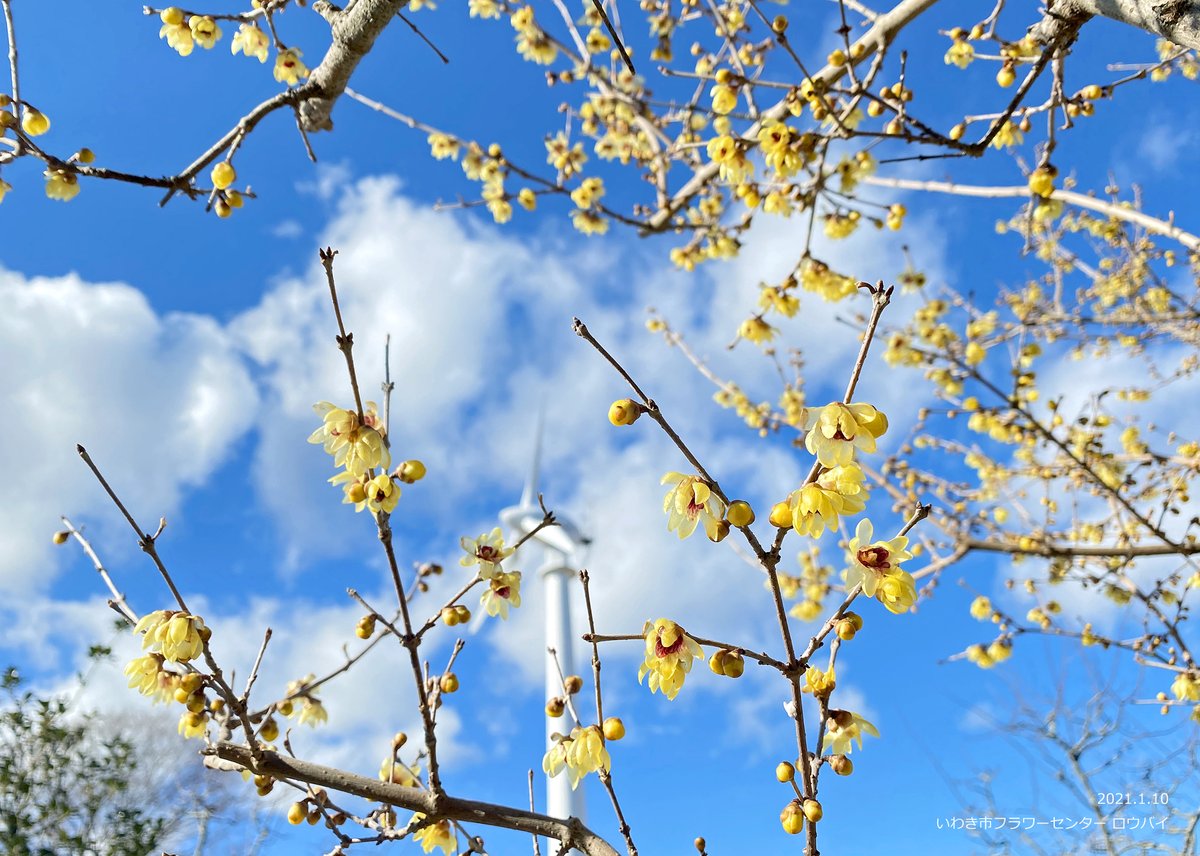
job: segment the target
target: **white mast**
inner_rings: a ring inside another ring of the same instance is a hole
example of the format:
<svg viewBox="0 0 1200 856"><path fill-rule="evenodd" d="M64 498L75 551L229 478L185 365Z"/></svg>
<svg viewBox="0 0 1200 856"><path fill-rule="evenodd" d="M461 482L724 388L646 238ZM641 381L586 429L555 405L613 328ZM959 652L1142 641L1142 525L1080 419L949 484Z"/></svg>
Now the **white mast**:
<svg viewBox="0 0 1200 856"><path fill-rule="evenodd" d="M570 607L571 582L583 560L583 550L589 542L570 521L555 511L558 525L541 529L522 549L523 553L538 544L544 557L539 572L543 582L545 610L545 678L546 700L563 695L563 688L554 656L548 652L553 648L564 675L573 675L575 638L571 628ZM539 415L533 459L519 505L504 509L499 516L513 541L529 533L542 521L543 515L538 503L538 479L542 434L542 419ZM582 790L571 790L567 774L561 773L556 777L547 779L547 815L559 818L575 817L584 820L585 807ZM552 747L552 734L568 732L569 714L559 718L546 717L546 749Z"/></svg>

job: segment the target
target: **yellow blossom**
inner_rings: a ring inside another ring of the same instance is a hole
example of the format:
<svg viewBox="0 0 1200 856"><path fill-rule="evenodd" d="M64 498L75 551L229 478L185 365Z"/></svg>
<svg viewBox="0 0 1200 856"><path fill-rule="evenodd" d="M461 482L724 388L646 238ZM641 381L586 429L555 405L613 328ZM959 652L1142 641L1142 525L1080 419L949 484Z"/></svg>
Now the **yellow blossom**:
<svg viewBox="0 0 1200 856"><path fill-rule="evenodd" d="M681 540L693 534L698 523L702 522L707 535L713 539L725 511L724 504L702 478L669 471L662 479L661 483L674 485L664 497L663 511L669 515L668 529L676 532Z"/></svg>
<svg viewBox="0 0 1200 856"><path fill-rule="evenodd" d="M189 711L182 714L178 727L178 733L187 738L206 736L209 714L205 711L194 712Z"/></svg>
<svg viewBox="0 0 1200 856"><path fill-rule="evenodd" d="M289 86L294 86L302 79L308 76L309 70L301 60L301 50L294 48L286 48L278 52L273 72L275 79L279 82L285 83Z"/></svg>
<svg viewBox="0 0 1200 856"><path fill-rule="evenodd" d="M209 631L199 617L181 612L166 610L160 610L146 614L136 625L133 632L144 634L143 647L159 651L167 662L186 662L200 656Z"/></svg>
<svg viewBox="0 0 1200 856"><path fill-rule="evenodd" d="M606 219L590 211L577 210L572 213L572 223L578 231L586 235L602 235L607 232L609 224Z"/></svg>
<svg viewBox="0 0 1200 856"><path fill-rule="evenodd" d="M682 628L669 619L659 619L652 623L647 620L643 633L646 642L644 660L638 672L639 684L649 672L650 677L648 684L651 692L661 691L670 701L676 697L694 661L703 657L703 652L700 646L686 634Z"/></svg>
<svg viewBox="0 0 1200 856"><path fill-rule="evenodd" d="M160 13L160 17L164 22L159 34L160 38L165 38L169 46L175 50L180 56L185 57L190 55L194 48L192 29L183 21L182 14L178 8L172 7Z"/></svg>
<svg viewBox="0 0 1200 856"><path fill-rule="evenodd" d="M827 673L814 666L808 666L805 675L805 684L801 691L812 693L817 698L828 698L836 686L836 676L832 666Z"/></svg>
<svg viewBox="0 0 1200 856"><path fill-rule="evenodd" d="M987 620L992 614L992 606L988 597L982 595L975 598L972 602L969 609L970 615L977 620Z"/></svg>
<svg viewBox="0 0 1200 856"><path fill-rule="evenodd" d="M205 49L211 49L220 38L223 33L212 17L194 15L189 18L188 23L192 38Z"/></svg>
<svg viewBox="0 0 1200 856"><path fill-rule="evenodd" d="M457 159L460 145L458 140L451 136L440 132L432 132L427 139L430 146L432 156L439 160L448 158Z"/></svg>
<svg viewBox="0 0 1200 856"><path fill-rule="evenodd" d="M952 64L961 69L965 69L973 61L975 52L973 46L963 38L959 38L954 40L944 57L945 64Z"/></svg>
<svg viewBox="0 0 1200 856"><path fill-rule="evenodd" d="M380 780L405 787L420 787L420 766L409 766L397 760L390 758L385 758L380 767L379 776Z"/></svg>
<svg viewBox="0 0 1200 856"><path fill-rule="evenodd" d="M907 549L908 538L901 535L888 541L873 541L873 524L865 518L857 524L855 537L850 540L848 547L849 566L845 569L843 576L848 592L860 584L867 597L875 597L893 613L905 612L912 606L916 599L915 586L912 576L900 568L900 563L913 557Z"/></svg>
<svg viewBox="0 0 1200 856"><path fill-rule="evenodd" d="M1171 686L1171 691L1177 700L1181 701L1200 702L1200 675L1193 675L1186 672L1180 672L1174 680Z"/></svg>
<svg viewBox="0 0 1200 856"><path fill-rule="evenodd" d="M518 570L511 572L500 572L489 578L488 588L484 591L481 597L481 603L489 615L507 619L509 607L520 607L521 603L520 589L521 581L521 574Z"/></svg>
<svg viewBox="0 0 1200 856"><path fill-rule="evenodd" d="M590 177L583 180L580 186L570 193L571 198L580 209L589 209L605 194L605 190L602 179L595 177Z"/></svg>
<svg viewBox="0 0 1200 856"><path fill-rule="evenodd" d="M865 404L845 404L835 402L810 412L806 426L805 448L817 457L822 465L828 467L848 464L852 461L855 448L865 452L875 452L876 438L884 433L887 427L886 417L872 406Z"/></svg>
<svg viewBox="0 0 1200 856"><path fill-rule="evenodd" d="M854 741L862 750L862 737L864 733L876 737L881 736L874 725L857 714L846 710L830 710L826 723L827 730L822 743L822 754L830 753L841 755L850 754Z"/></svg>
<svg viewBox="0 0 1200 856"><path fill-rule="evenodd" d="M239 50L247 57L256 57L261 63L265 63L268 55L269 39L266 33L255 24L251 23L242 23L231 41L231 54L237 54Z"/></svg>
<svg viewBox="0 0 1200 856"><path fill-rule="evenodd" d="M161 701L168 702L172 699L178 680L178 675L163 668L164 658L161 654L151 653L134 659L125 667L124 672L129 678L128 687L137 689L140 693L149 697L156 703Z"/></svg>
<svg viewBox="0 0 1200 856"><path fill-rule="evenodd" d="M484 19L495 19L500 17L501 13L500 4L494 0L469 0L469 9L471 17L478 17Z"/></svg>
<svg viewBox="0 0 1200 856"><path fill-rule="evenodd" d="M45 170L44 175L46 179L45 193L48 198L61 201L69 201L79 194L80 188L77 175L73 170L63 167L53 167Z"/></svg>
<svg viewBox="0 0 1200 856"><path fill-rule="evenodd" d="M736 107L737 101L737 94L736 90L729 86L724 84L718 84L713 86L711 91L713 112L724 115L729 113Z"/></svg>
<svg viewBox="0 0 1200 856"><path fill-rule="evenodd" d="M772 341L778 331L759 315L755 315L743 322L738 328L738 336L758 344L763 344Z"/></svg>
<svg viewBox="0 0 1200 856"><path fill-rule="evenodd" d="M1023 135L1017 126L1012 121L1006 120L1004 124L999 129L991 142L991 146L998 149L1007 147L1010 148L1019 145L1023 142Z"/></svg>
<svg viewBox="0 0 1200 856"><path fill-rule="evenodd" d="M355 412L336 407L328 402L320 402L313 407L323 418L323 425L308 437L308 443L322 444L325 451L334 457L334 464L357 476L366 473L369 469L390 467L391 458L380 431L382 427L373 402L367 402L362 425Z"/></svg>
<svg viewBox="0 0 1200 856"><path fill-rule="evenodd" d="M495 527L490 534L482 534L475 539L461 538L460 545L468 555L460 558L460 564L466 568L477 563L480 567L479 576L484 579L491 579L501 572L500 562L514 552L513 548L506 548L500 527Z"/></svg>
<svg viewBox="0 0 1200 856"><path fill-rule="evenodd" d="M457 849L457 841L450 820L438 820L418 829L412 836L413 840L421 845L422 851L427 854L431 852L436 848L441 848L446 856L455 856ZM407 827L412 829L417 827L426 817L425 813L415 812Z"/></svg>

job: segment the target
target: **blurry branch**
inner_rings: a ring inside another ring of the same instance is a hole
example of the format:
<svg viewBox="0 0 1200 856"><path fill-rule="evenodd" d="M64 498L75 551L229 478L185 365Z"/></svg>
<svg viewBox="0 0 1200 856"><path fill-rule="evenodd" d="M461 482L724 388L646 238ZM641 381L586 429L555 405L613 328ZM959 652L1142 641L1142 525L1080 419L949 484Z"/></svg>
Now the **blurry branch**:
<svg viewBox="0 0 1200 856"><path fill-rule="evenodd" d="M1164 220L1153 217L1133 208L1110 202L1085 194L1067 190L1055 189L1049 198L1059 200L1067 204L1086 209L1140 226L1150 232L1172 238L1193 251L1200 251L1200 237L1177 227L1172 218ZM935 192L968 197L991 198L1037 198L1027 186L992 187L967 185L940 181L926 181L876 176L867 176L862 179L863 183L899 189Z"/></svg>
<svg viewBox="0 0 1200 856"><path fill-rule="evenodd" d="M138 621L138 616L128 605L124 596L116 586L91 544L66 516L60 517L66 528L66 532L77 541L90 560L106 586L112 595L108 602L109 606L121 614L132 625L136 625Z"/></svg>
<svg viewBox="0 0 1200 856"><path fill-rule="evenodd" d="M561 820L531 811L464 799L394 784L266 751L257 763L245 747L228 743L220 743L203 751L205 755L238 765L257 774L300 781L435 817L499 827L555 839L590 856L618 856L618 851L576 819Z"/></svg>
<svg viewBox="0 0 1200 856"><path fill-rule="evenodd" d="M1071 20L1083 24L1092 16L1103 16L1159 35L1177 44L1195 49L1200 48L1200 3L1194 0L1087 0L1050 0L1045 18L1030 31L1036 36L1040 35L1056 20Z"/></svg>

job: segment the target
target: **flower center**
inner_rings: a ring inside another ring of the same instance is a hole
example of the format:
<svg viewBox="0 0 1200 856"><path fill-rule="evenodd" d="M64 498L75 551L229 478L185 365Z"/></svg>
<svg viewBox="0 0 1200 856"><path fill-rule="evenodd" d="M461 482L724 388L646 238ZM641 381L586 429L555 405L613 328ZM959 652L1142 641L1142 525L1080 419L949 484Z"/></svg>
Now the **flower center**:
<svg viewBox="0 0 1200 856"><path fill-rule="evenodd" d="M509 586L501 586L501 587L494 589L494 593L501 598L508 599L510 595L511 589Z"/></svg>
<svg viewBox="0 0 1200 856"><path fill-rule="evenodd" d="M889 560L890 556L889 552L886 548L878 546L871 546L857 551L857 558L860 563L871 570L880 571L890 568Z"/></svg>
<svg viewBox="0 0 1200 856"><path fill-rule="evenodd" d="M664 658L677 653L683 648L684 642L684 637L680 633L673 643L664 647L661 636L656 637L655 653L659 658Z"/></svg>

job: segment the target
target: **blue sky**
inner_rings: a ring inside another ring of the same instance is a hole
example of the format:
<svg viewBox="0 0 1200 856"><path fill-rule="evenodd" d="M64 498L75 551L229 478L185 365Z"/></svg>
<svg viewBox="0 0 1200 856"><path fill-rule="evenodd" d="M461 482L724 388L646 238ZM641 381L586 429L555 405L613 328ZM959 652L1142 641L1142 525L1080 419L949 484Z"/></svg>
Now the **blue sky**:
<svg viewBox="0 0 1200 856"><path fill-rule="evenodd" d="M166 593L73 451L82 441L146 527L161 514L170 522L160 547L183 591L214 628L217 656L244 675L267 623L276 630L259 688L280 693L287 681L337 665L361 610L344 597L348 585L385 604L386 575L369 519L340 504L328 460L304 439L317 424L312 403L349 398L316 256L317 246L335 246L344 307L368 390L378 387L384 334L393 335L394 455L425 460L431 475L405 491L396 518L402 561L441 561L455 589L459 536L482 533L520 494L539 408L547 412L543 485L549 505L570 515L596 540L590 558L601 631L639 632L643 619L670 616L699 635L773 646L773 618L757 577L728 549L667 534L658 478L685 463L647 420L622 433L607 426L607 403L626 394L617 377L570 332L571 315L580 315L649 390L728 491L764 508L796 486L809 463L784 441L761 441L709 401L712 390L678 355L644 332L642 308L653 304L756 398L773 397L772 370L747 347L723 350L763 280L781 279L793 261L802 222L762 222L739 259L689 277L669 268L666 240L643 241L620 229L590 240L571 231L565 209L548 204L500 229L477 212L434 212L432 203L472 191L455 165L431 161L423 136L346 99L335 109L336 133L313 136L320 165L308 164L289 116L272 116L238 155L238 172L259 195L225 222L180 199L160 210L157 192L91 182L67 205L45 199L34 163L4 168L15 189L0 207L0 392L22 425L5 449L0 562L4 659L45 687L63 686L111 625L98 578L82 555L49 545L59 513L83 523L137 611L166 607ZM839 655L839 695L880 727L847 780L825 776L823 833L830 853L890 853L973 852L966 837L936 828L935 818L967 813L954 783L993 769L1000 813L1052 812L1053 797L1031 792L1031 760L985 722L1007 719L1017 695L1044 705L1060 679L1070 700L1090 695L1089 666L1135 695L1138 676L1103 657L1026 640L994 673L943 659L990 635L965 612L977 591L1002 599L1002 561L987 556L953 569L915 616L894 617L868 602L865 632ZM703 834L712 853L799 852L776 820L790 792L773 780L775 762L795 755L781 687L749 672L741 682L720 681L701 666L672 704L636 685L637 644L605 650L606 709L624 717L630 736L613 747L614 774L642 853L682 854ZM218 49L177 58L137 6L17 3L25 97L51 116L54 148L92 147L104 165L163 174L184 166L252 104L276 90L268 68ZM352 86L423 120L540 163L560 97L512 53L507 23L473 21L449 1L421 22L452 60L446 67L403 26L390 28ZM446 782L465 796L523 803L525 771L541 765L540 605L529 556L525 604L509 623L471 636L459 666L464 688L445 707ZM1059 149L1084 188L1137 181L1148 212L1196 221L1198 117L1191 84L1174 79L1098 109ZM932 282L984 295L1040 269L992 227L1013 205L908 195L911 226L899 235L863 234L821 252L860 279L895 278L904 242ZM328 730L293 733L298 754L373 774L393 732L416 722L399 650L385 647L327 692ZM910 69L928 118L952 125L990 83L990 69L946 70L936 28L964 23L934 13L913 28ZM810 402L835 397L856 344L854 333L812 297L784 337L806 349ZM873 359L859 393L892 416L895 443L929 394L918 377L892 373ZM1086 28L1074 60L1102 80L1104 62L1151 59L1151 37L1102 21ZM1013 157L998 153L977 163L898 164L899 174L997 184L1023 182ZM104 710L147 711L113 666L97 672L85 697ZM313 63L320 55L322 22L295 8L280 23ZM333 844L310 829L281 829L268 853L319 852ZM588 789L591 825L615 832L602 792ZM829 43L834 19L820 10L808 39ZM490 832L492 853L516 852L528 843ZM439 663L453 639L444 633L428 656Z"/></svg>

